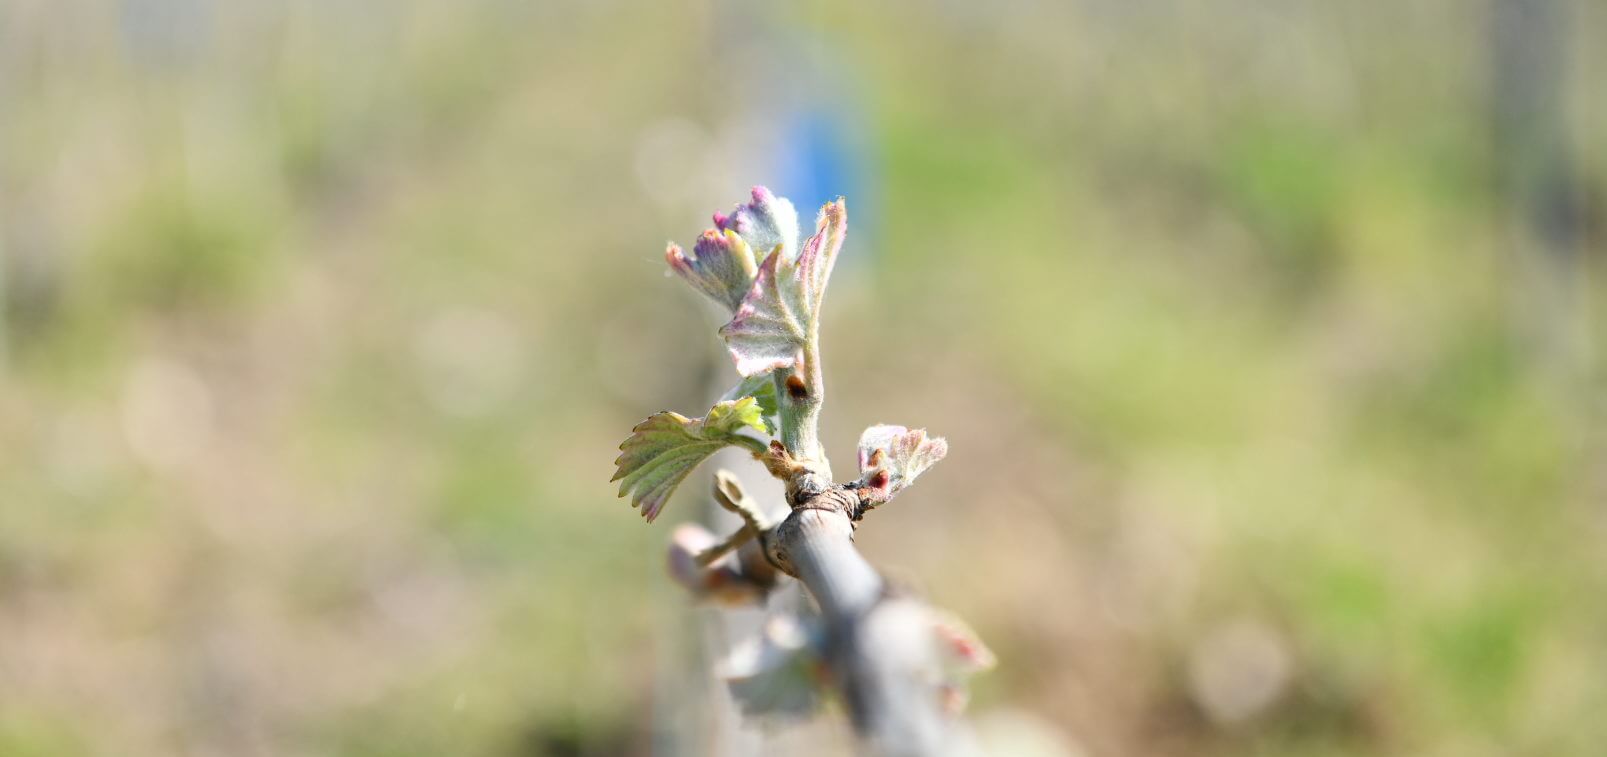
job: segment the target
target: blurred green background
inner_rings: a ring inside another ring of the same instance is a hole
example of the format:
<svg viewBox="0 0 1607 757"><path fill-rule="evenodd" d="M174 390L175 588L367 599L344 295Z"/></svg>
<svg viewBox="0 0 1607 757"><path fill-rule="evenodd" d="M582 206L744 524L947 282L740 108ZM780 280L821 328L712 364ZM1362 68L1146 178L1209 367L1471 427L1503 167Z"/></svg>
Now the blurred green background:
<svg viewBox="0 0 1607 757"><path fill-rule="evenodd" d="M757 3L98 0L2 0L0 26L0 755L585 755L699 753L680 732L716 727L664 716L698 618L661 571L670 524L702 514L695 491L647 527L608 484L616 445L638 419L665 407L696 415L733 376L703 300L663 272L663 241L685 243L760 182L792 196L806 217L829 195L847 194L851 228L825 316L827 450L846 468L860 429L878 421L924 426L950 439L951 456L860 532L868 557L972 623L1002 661L976 683L971 718L994 755L1589 755L1607 742L1607 481L1601 307L1607 222L1607 7L1584 0L1372 2Z"/></svg>

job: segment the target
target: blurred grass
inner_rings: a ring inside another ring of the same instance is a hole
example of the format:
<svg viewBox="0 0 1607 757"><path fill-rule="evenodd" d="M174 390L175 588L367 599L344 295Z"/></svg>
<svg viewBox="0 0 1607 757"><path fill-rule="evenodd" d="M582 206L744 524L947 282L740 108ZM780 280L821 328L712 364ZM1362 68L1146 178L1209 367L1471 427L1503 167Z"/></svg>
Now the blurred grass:
<svg viewBox="0 0 1607 757"><path fill-rule="evenodd" d="M1524 285L1534 251L1496 185L1483 107L1480 16L1450 2L1222 11L1171 4L913 8L820 2L767 16L718 4L287 6L244 9L144 3L1 7L0 216L7 346L0 419L0 754L644 754L654 739L653 676L684 647L680 605L658 569L667 529L643 527L606 484L618 438L650 411L699 408L720 358L701 304L662 275L661 241L692 239L706 212L773 178L719 148L744 113L790 96L744 90L742 38L791 29L852 73L830 90L867 123L877 236L852 236L828 312L828 448L842 456L869 422L915 423L950 437L955 455L862 534L867 553L970 620L1001 656L1001 669L978 681L976 714L1023 710L1092 754L1590 754L1603 739L1604 653L1599 347L1561 355L1530 331L1535 313L1553 312ZM1602 70L1599 11L1580 5L1571 83L1580 181L1600 188L1607 165L1590 140L1607 118L1587 86ZM667 119L689 121L715 149L670 160L736 166L667 197L643 177L644 134ZM1286 659L1273 699L1236 721L1199 671L1219 653L1234 671ZM1600 244L1562 275L1588 331L1601 284ZM1246 625L1262 646L1211 643Z"/></svg>

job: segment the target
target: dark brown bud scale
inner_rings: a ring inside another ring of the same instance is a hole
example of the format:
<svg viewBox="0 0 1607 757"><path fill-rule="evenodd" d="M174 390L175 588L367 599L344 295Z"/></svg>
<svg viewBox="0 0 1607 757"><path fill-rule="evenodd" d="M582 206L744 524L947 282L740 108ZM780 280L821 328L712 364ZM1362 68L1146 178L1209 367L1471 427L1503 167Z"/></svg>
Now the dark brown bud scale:
<svg viewBox="0 0 1607 757"><path fill-rule="evenodd" d="M807 399L809 395L808 390L803 380L798 375L794 374L788 376L785 383L788 394L794 401Z"/></svg>

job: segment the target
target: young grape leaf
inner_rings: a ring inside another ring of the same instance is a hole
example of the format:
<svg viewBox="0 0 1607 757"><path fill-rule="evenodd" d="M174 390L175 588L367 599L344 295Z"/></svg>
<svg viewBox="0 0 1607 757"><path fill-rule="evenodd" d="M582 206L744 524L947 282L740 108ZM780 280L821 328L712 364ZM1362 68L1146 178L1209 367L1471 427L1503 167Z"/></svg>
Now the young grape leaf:
<svg viewBox="0 0 1607 757"><path fill-rule="evenodd" d="M866 429L861 438L858 449L858 465L864 482L872 489L877 500L884 502L909 485L923 472L945 456L948 450L946 440L942 438L928 438L925 429L909 429L903 426L877 425Z"/></svg>
<svg viewBox="0 0 1607 757"><path fill-rule="evenodd" d="M800 361L803 349L817 332L819 311L829 277L846 234L846 204L841 198L825 205L817 218L816 232L803 245L795 260L781 247L774 248L760 265L755 282L742 301L732 320L720 330L740 374L746 377L792 366Z"/></svg>
<svg viewBox="0 0 1607 757"><path fill-rule="evenodd" d="M774 421L779 409L777 392L775 382L770 374L758 374L745 377L722 396L721 401L736 399L743 397L754 397L759 406L762 418L766 419L767 433L774 434L775 425Z"/></svg>
<svg viewBox="0 0 1607 757"><path fill-rule="evenodd" d="M738 204L730 215L714 213L713 221L719 231L734 231L754 249L763 254L779 248L788 260L794 257L799 231L798 216L795 208L789 200L775 196L764 186L754 186L751 191L752 201L748 203Z"/></svg>
<svg viewBox="0 0 1607 757"><path fill-rule="evenodd" d="M670 243L666 251L666 261L673 270L695 288L734 313L751 287L757 270L754 254L748 242L731 229L717 231L712 229L704 232L695 245L691 256L686 255L678 245Z"/></svg>
<svg viewBox="0 0 1607 757"><path fill-rule="evenodd" d="M616 460L617 470L612 480L621 480L619 497L633 491L632 506L640 508L644 517L650 522L655 519L675 489L697 465L720 448L730 445L743 446L758 455L765 450L764 442L738 433L745 426L764 432L765 427L758 402L752 396L716 403L705 418L693 419L668 411L657 413L638 424L631 435L620 445L621 453Z"/></svg>
<svg viewBox="0 0 1607 757"><path fill-rule="evenodd" d="M713 216L716 228L704 231L690 255L672 241L665 250L666 261L673 270L695 288L734 313L752 287L757 271L755 250L764 255L779 249L788 260L795 255L798 233L797 213L790 201L777 197L761 185L752 189L752 202L737 205L729 215L716 212Z"/></svg>

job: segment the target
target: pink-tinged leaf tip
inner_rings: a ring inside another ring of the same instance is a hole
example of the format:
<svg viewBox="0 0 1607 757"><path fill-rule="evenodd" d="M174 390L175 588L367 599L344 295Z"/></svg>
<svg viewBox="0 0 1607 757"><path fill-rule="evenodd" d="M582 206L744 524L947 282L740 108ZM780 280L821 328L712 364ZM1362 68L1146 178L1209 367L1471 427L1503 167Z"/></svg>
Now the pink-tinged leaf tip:
<svg viewBox="0 0 1607 757"><path fill-rule="evenodd" d="M686 275L690 270L690 262L685 255L681 247L673 242L669 242L667 246L665 254L665 258L668 265L682 275Z"/></svg>
<svg viewBox="0 0 1607 757"><path fill-rule="evenodd" d="M734 312L750 288L756 272L757 266L751 249L745 241L733 231L708 229L699 237L690 256L672 242L666 252L666 259L671 269L696 289Z"/></svg>
<svg viewBox="0 0 1607 757"><path fill-rule="evenodd" d="M721 230L732 230L741 236L759 256L766 255L779 246L790 259L796 255L799 232L798 214L790 201L776 196L763 186L754 186L751 192L752 201L735 206L729 214L715 214L716 226Z"/></svg>

